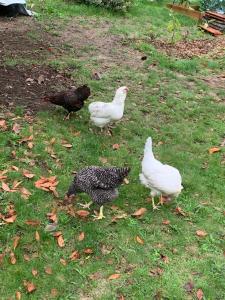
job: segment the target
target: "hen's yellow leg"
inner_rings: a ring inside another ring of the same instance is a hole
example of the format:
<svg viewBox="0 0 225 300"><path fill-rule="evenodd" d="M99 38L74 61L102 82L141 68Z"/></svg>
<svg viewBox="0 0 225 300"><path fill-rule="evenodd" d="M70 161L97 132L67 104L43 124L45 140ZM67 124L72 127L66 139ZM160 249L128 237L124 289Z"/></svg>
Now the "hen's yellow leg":
<svg viewBox="0 0 225 300"><path fill-rule="evenodd" d="M82 208L86 209L90 209L90 207L93 203L92 200L91 202L84 204L78 203Z"/></svg>
<svg viewBox="0 0 225 300"><path fill-rule="evenodd" d="M99 215L98 216L94 216L95 220L100 220L106 217L103 215L103 206L100 207Z"/></svg>
<svg viewBox="0 0 225 300"><path fill-rule="evenodd" d="M159 209L157 205L156 207L154 200L154 197L152 195L151 199L152 197L152 204L153 210L158 210Z"/></svg>

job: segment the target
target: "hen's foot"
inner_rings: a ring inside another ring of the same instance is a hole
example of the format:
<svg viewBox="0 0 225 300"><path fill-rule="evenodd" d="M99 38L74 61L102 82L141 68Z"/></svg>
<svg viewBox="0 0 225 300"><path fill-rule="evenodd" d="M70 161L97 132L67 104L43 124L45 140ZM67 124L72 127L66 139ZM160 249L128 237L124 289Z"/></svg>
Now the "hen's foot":
<svg viewBox="0 0 225 300"><path fill-rule="evenodd" d="M91 202L84 204L78 203L82 208L86 209L90 209L90 207L92 204L92 202Z"/></svg>
<svg viewBox="0 0 225 300"><path fill-rule="evenodd" d="M164 203L164 199L162 195L160 195L159 204L163 205Z"/></svg>
<svg viewBox="0 0 225 300"><path fill-rule="evenodd" d="M101 205L100 210L98 215L94 215L94 220L100 220L106 217L103 215L103 205L102 207Z"/></svg>
<svg viewBox="0 0 225 300"><path fill-rule="evenodd" d="M152 197L152 204L153 210L159 210L159 208L156 204L155 206L154 197Z"/></svg>
<svg viewBox="0 0 225 300"><path fill-rule="evenodd" d="M71 112L67 114L64 118L64 120L69 120L70 118L70 116Z"/></svg>

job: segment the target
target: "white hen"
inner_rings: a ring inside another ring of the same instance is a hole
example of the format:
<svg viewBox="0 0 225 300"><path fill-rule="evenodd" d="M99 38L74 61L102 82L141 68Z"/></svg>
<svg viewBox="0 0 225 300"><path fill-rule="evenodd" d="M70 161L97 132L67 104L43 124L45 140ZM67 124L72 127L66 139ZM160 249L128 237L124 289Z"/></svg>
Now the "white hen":
<svg viewBox="0 0 225 300"><path fill-rule="evenodd" d="M183 188L181 184L182 180L180 173L177 169L171 166L162 163L156 159L155 159L154 155L152 151L152 140L150 136L146 142L144 150L144 157L142 161L142 172L139 176L141 183L147 187L151 189L151 193L153 209L158 209L154 202L154 196L160 196L162 201L162 196L166 196L170 199L177 197L181 192Z"/></svg>
<svg viewBox="0 0 225 300"><path fill-rule="evenodd" d="M93 123L98 127L102 128L106 126L108 124L119 120L123 117L124 109L124 105L127 94L128 88L124 86L117 89L113 101L109 103L101 102L94 102L89 105L90 118Z"/></svg>

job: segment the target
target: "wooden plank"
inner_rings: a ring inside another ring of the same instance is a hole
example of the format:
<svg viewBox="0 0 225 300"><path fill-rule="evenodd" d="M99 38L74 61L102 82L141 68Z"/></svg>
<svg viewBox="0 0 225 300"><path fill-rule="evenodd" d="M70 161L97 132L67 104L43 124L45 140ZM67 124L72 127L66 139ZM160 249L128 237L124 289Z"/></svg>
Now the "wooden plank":
<svg viewBox="0 0 225 300"><path fill-rule="evenodd" d="M225 22L225 15L214 12L208 11L205 13L206 16L215 17L213 18L218 19Z"/></svg>
<svg viewBox="0 0 225 300"><path fill-rule="evenodd" d="M203 25L202 25L199 27L206 31L216 36L221 35L222 35L222 32L213 28L209 26L207 27Z"/></svg>
<svg viewBox="0 0 225 300"><path fill-rule="evenodd" d="M203 18L204 15L205 14L199 11L197 11L193 9L191 9L187 7L181 6L183 5L167 4L167 7L174 10L175 11L179 12L192 18L195 19L199 20Z"/></svg>

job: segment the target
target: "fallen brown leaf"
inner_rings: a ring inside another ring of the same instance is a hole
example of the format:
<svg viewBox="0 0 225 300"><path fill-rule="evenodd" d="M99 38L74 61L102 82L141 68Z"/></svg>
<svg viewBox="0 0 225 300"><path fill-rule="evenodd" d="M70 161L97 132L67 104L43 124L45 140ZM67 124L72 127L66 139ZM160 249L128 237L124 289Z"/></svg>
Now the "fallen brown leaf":
<svg viewBox="0 0 225 300"><path fill-rule="evenodd" d="M72 261L76 260L80 258L79 252L75 250L75 252L74 250L70 256L71 261Z"/></svg>
<svg viewBox="0 0 225 300"><path fill-rule="evenodd" d="M56 213L52 212L53 213L47 213L47 216L49 220L53 222L53 223L58 221Z"/></svg>
<svg viewBox="0 0 225 300"><path fill-rule="evenodd" d="M179 215L186 216L186 214L180 207L176 207L175 212L175 213Z"/></svg>
<svg viewBox="0 0 225 300"><path fill-rule="evenodd" d="M12 186L13 190L17 190L20 185L21 185L22 181L18 181L14 180Z"/></svg>
<svg viewBox="0 0 225 300"><path fill-rule="evenodd" d="M29 149L32 149L34 145L33 142L28 142L27 145Z"/></svg>
<svg viewBox="0 0 225 300"><path fill-rule="evenodd" d="M21 197L25 199L27 199L33 194L24 187L21 187L20 189Z"/></svg>
<svg viewBox="0 0 225 300"><path fill-rule="evenodd" d="M161 254L160 255L160 256L164 263L168 264L169 263L169 259L168 256Z"/></svg>
<svg viewBox="0 0 225 300"><path fill-rule="evenodd" d="M76 214L80 217L83 218L87 217L90 213L89 211L83 210L78 210L77 212L76 210Z"/></svg>
<svg viewBox="0 0 225 300"><path fill-rule="evenodd" d="M2 181L8 178L7 177L6 175L1 175L4 173L0 172L1 176L0 174L0 181Z"/></svg>
<svg viewBox="0 0 225 300"><path fill-rule="evenodd" d="M150 276L159 276L163 274L164 270L158 267L157 268L150 270Z"/></svg>
<svg viewBox="0 0 225 300"><path fill-rule="evenodd" d="M49 275L53 274L52 273L52 271L51 267L45 267L45 273Z"/></svg>
<svg viewBox="0 0 225 300"><path fill-rule="evenodd" d="M7 192L11 192L11 190L7 184L3 182L2 183L2 189Z"/></svg>
<svg viewBox="0 0 225 300"><path fill-rule="evenodd" d="M198 289L196 295L198 300L202 300L204 295L202 289Z"/></svg>
<svg viewBox="0 0 225 300"><path fill-rule="evenodd" d="M11 166L11 169L18 172L19 170L19 168L15 166Z"/></svg>
<svg viewBox="0 0 225 300"><path fill-rule="evenodd" d="M143 245L144 244L144 240L142 239L138 236L136 236L136 240L138 243Z"/></svg>
<svg viewBox="0 0 225 300"><path fill-rule="evenodd" d="M36 269L32 269L32 274L35 278L38 274L38 271Z"/></svg>
<svg viewBox="0 0 225 300"><path fill-rule="evenodd" d="M26 219L25 224L33 226L38 226L42 223L38 220L27 220Z"/></svg>
<svg viewBox="0 0 225 300"><path fill-rule="evenodd" d="M62 234L62 232L60 231L56 232L52 235L57 239L58 246L62 248L63 247L65 246L64 240Z"/></svg>
<svg viewBox="0 0 225 300"><path fill-rule="evenodd" d="M13 215L9 217L4 217L3 220L7 223L14 223L17 217L15 213L14 215Z"/></svg>
<svg viewBox="0 0 225 300"><path fill-rule="evenodd" d="M168 220L163 220L162 223L164 225L169 225L170 223L170 221Z"/></svg>
<svg viewBox="0 0 225 300"><path fill-rule="evenodd" d="M119 210L119 207L115 205L113 205L112 204L111 209L115 211L115 210Z"/></svg>
<svg viewBox="0 0 225 300"><path fill-rule="evenodd" d="M139 209L132 214L132 216L139 218L140 217L144 215L147 211L147 209L145 208L141 208Z"/></svg>
<svg viewBox="0 0 225 300"><path fill-rule="evenodd" d="M63 147L68 148L72 148L74 146L71 144L62 144Z"/></svg>
<svg viewBox="0 0 225 300"><path fill-rule="evenodd" d="M93 254L93 250L90 248L86 248L85 250L84 248L84 253L87 254Z"/></svg>
<svg viewBox="0 0 225 300"><path fill-rule="evenodd" d="M2 130L6 130L7 129L6 120L2 119L1 121L0 119L0 127Z"/></svg>
<svg viewBox="0 0 225 300"><path fill-rule="evenodd" d="M125 300L125 297L122 295L120 295L118 300Z"/></svg>
<svg viewBox="0 0 225 300"><path fill-rule="evenodd" d="M65 246L65 243L62 235L61 235L57 237L57 242L59 247L61 247L61 248Z"/></svg>
<svg viewBox="0 0 225 300"><path fill-rule="evenodd" d="M119 144L113 144L112 148L114 149L112 150L117 150L121 147L120 146Z"/></svg>
<svg viewBox="0 0 225 300"><path fill-rule="evenodd" d="M36 174L31 173L27 170L23 170L23 176L30 179L34 177L35 175Z"/></svg>
<svg viewBox="0 0 225 300"><path fill-rule="evenodd" d="M110 254L113 248L112 246L106 245L102 245L101 249L101 253L104 255L106 255Z"/></svg>
<svg viewBox="0 0 225 300"><path fill-rule="evenodd" d="M10 252L10 262L12 265L16 264L16 258L14 252Z"/></svg>
<svg viewBox="0 0 225 300"><path fill-rule="evenodd" d="M31 282L29 282L25 280L23 283L25 288L26 288L27 292L30 293L34 292L36 290L36 286Z"/></svg>
<svg viewBox="0 0 225 300"><path fill-rule="evenodd" d="M36 241L38 241L39 243L40 239L40 236L38 231L35 232L35 237Z"/></svg>
<svg viewBox="0 0 225 300"><path fill-rule="evenodd" d="M17 135L21 130L21 128L19 124L15 123L14 124L12 129Z"/></svg>
<svg viewBox="0 0 225 300"><path fill-rule="evenodd" d="M3 262L3 258L4 260L5 254L4 253L0 253L0 266Z"/></svg>
<svg viewBox="0 0 225 300"><path fill-rule="evenodd" d="M57 238L58 237L62 235L62 232L60 231L58 231L54 233L53 236Z"/></svg>
<svg viewBox="0 0 225 300"><path fill-rule="evenodd" d="M61 258L60 259L60 263L65 266L67 265L67 261L65 259Z"/></svg>
<svg viewBox="0 0 225 300"><path fill-rule="evenodd" d="M20 236L16 236L14 237L13 246L14 251L17 247L21 237Z"/></svg>
<svg viewBox="0 0 225 300"><path fill-rule="evenodd" d="M196 233L197 236L201 237L205 237L207 234L205 231L201 230L197 230Z"/></svg>
<svg viewBox="0 0 225 300"><path fill-rule="evenodd" d="M54 137L52 138L51 139L49 143L51 145L52 145L56 142L56 138Z"/></svg>
<svg viewBox="0 0 225 300"><path fill-rule="evenodd" d="M51 296L53 297L57 297L58 295L58 290L56 288L52 288L51 291Z"/></svg>
<svg viewBox="0 0 225 300"><path fill-rule="evenodd" d="M31 259L29 255L28 254L24 254L23 257L25 261L30 261Z"/></svg>
<svg viewBox="0 0 225 300"><path fill-rule="evenodd" d="M56 180L56 176L52 176L48 178L42 177L38 180L35 182L35 186L36 188L44 190L44 191L56 193L56 189L55 189L58 184L58 181Z"/></svg>
<svg viewBox="0 0 225 300"><path fill-rule="evenodd" d="M113 274L109 276L108 279L108 280L112 280L117 279L121 277L121 274Z"/></svg>
<svg viewBox="0 0 225 300"><path fill-rule="evenodd" d="M78 241L83 241L85 237L85 236L84 232L81 232L78 236Z"/></svg>
<svg viewBox="0 0 225 300"><path fill-rule="evenodd" d="M92 280L97 280L102 278L102 274L100 272L96 272L94 273L89 275L88 277Z"/></svg>
<svg viewBox="0 0 225 300"><path fill-rule="evenodd" d="M77 137L80 136L81 132L82 131L75 131L74 133L73 131L73 136Z"/></svg>
<svg viewBox="0 0 225 300"><path fill-rule="evenodd" d="M218 147L213 147L208 150L209 154L212 154L220 151L221 149Z"/></svg>
<svg viewBox="0 0 225 300"><path fill-rule="evenodd" d="M33 140L33 135L28 136L30 137L25 137L20 140L19 142L20 144L23 143L28 142Z"/></svg>
<svg viewBox="0 0 225 300"><path fill-rule="evenodd" d="M13 158L16 158L16 151L12 150L14 151L11 151L11 154Z"/></svg>
<svg viewBox="0 0 225 300"><path fill-rule="evenodd" d="M16 300L21 300L21 293L22 292L16 291L15 298L16 296Z"/></svg>

